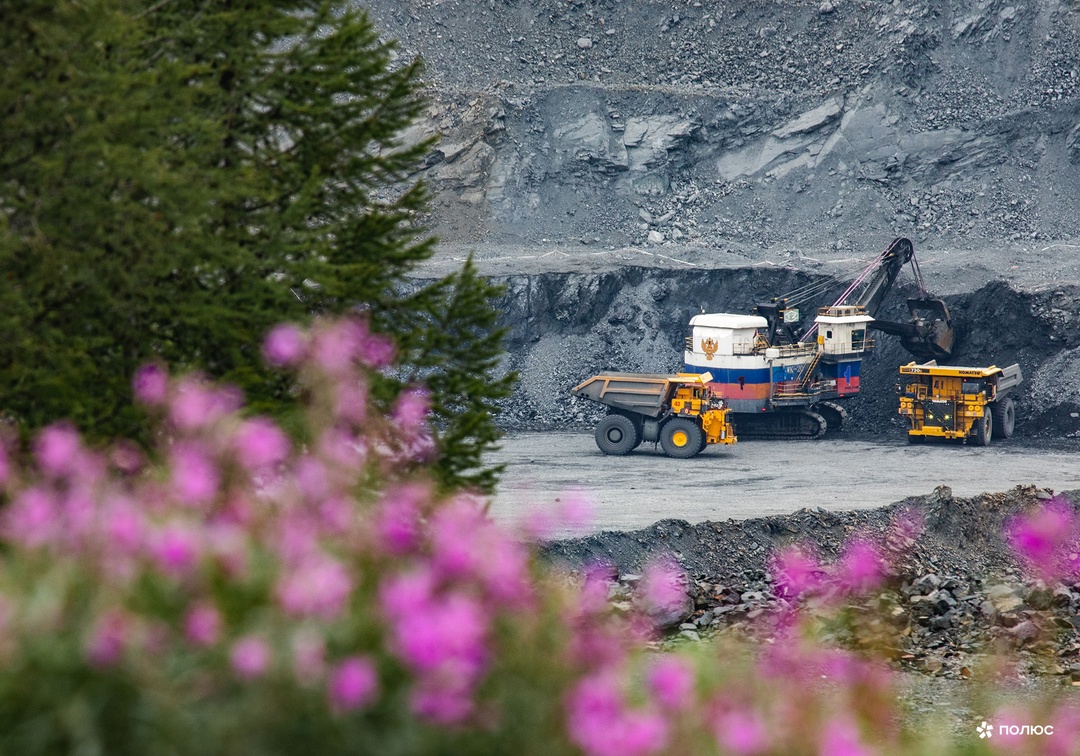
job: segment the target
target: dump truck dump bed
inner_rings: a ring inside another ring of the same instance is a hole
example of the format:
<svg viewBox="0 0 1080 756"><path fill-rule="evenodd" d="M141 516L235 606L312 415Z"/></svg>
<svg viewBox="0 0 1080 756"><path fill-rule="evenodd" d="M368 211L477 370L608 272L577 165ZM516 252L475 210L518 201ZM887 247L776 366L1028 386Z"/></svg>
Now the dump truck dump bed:
<svg viewBox="0 0 1080 756"><path fill-rule="evenodd" d="M697 374L660 375L612 372L600 374L586 380L571 390L572 395L590 399L605 405L638 413L648 417L657 417L664 411L674 386L685 384L705 385L712 379L709 373Z"/></svg>

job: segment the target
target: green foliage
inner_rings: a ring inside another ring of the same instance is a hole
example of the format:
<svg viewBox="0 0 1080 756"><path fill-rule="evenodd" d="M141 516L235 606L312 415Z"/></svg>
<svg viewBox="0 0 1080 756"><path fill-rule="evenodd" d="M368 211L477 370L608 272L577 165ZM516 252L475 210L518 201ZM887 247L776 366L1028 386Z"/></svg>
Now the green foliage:
<svg viewBox="0 0 1080 756"><path fill-rule="evenodd" d="M240 5L219 0L101 0L80 3L30 0L6 6L0 44L0 297L0 407L26 430L66 417L97 438L140 433L142 416L131 407L129 379L140 363L155 357L181 368L198 368L243 388L253 408L281 416L292 405L289 383L265 370L258 347L261 336L275 323L367 304L378 323L403 344L421 344L448 331L475 342L407 350L425 370L448 432L441 472L446 482L490 484L490 475L458 477L495 437L490 417L475 412L506 392L503 381L488 385L483 371L463 384L456 358L477 352L470 371L498 350L497 340L478 328L491 323L490 288L471 271L440 280L420 301L429 317L399 318L404 278L434 250L414 220L426 201L424 188L408 179L429 143L403 144L400 136L421 110L417 61L398 65L392 44L383 43L364 12L314 0L286 0Z"/></svg>

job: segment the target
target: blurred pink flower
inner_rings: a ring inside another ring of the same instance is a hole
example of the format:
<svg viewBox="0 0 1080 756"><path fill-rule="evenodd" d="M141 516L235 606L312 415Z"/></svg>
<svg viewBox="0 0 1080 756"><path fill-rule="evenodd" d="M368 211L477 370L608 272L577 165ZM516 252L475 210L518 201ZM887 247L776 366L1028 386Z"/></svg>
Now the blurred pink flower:
<svg viewBox="0 0 1080 756"><path fill-rule="evenodd" d="M410 707L414 714L421 718L439 725L454 725L464 723L475 712L474 689L474 681L463 676L452 674L426 675L420 678L409 694Z"/></svg>
<svg viewBox="0 0 1080 756"><path fill-rule="evenodd" d="M156 536L152 551L153 557L158 567L166 574L173 577L181 577L187 574L195 565L199 555L199 544L196 534L186 526L174 523L165 526Z"/></svg>
<svg viewBox="0 0 1080 756"><path fill-rule="evenodd" d="M101 512L102 532L109 549L128 555L136 554L142 547L145 536L145 526L144 519L134 500L122 495L109 495L103 503Z"/></svg>
<svg viewBox="0 0 1080 756"><path fill-rule="evenodd" d="M221 484L221 478L216 465L202 444L192 441L182 441L175 444L170 451L171 478L170 482L176 499L183 503L193 505L207 504L215 498Z"/></svg>
<svg viewBox="0 0 1080 756"><path fill-rule="evenodd" d="M408 619L416 607L426 607L434 595L436 584L433 573L426 566L422 566L405 573L384 578L380 586L379 595L380 605L387 618L396 622Z"/></svg>
<svg viewBox="0 0 1080 756"><path fill-rule="evenodd" d="M109 459L112 465L122 473L129 475L139 472L145 464L146 460L145 456L135 443L123 440L115 443L109 451Z"/></svg>
<svg viewBox="0 0 1080 756"><path fill-rule="evenodd" d="M883 582L882 556L879 550L869 541L862 539L855 539L848 544L841 556L836 568L836 576L844 589L854 593L859 593L874 589Z"/></svg>
<svg viewBox="0 0 1080 756"><path fill-rule="evenodd" d="M322 461L309 455L302 455L295 463L293 475L299 490L306 500L310 502L317 502L329 495L330 491L330 484L328 478L328 470Z"/></svg>
<svg viewBox="0 0 1080 756"><path fill-rule="evenodd" d="M307 558L317 550L319 533L315 520L309 515L297 512L292 512L281 516L276 524L277 530L277 539L275 544L279 558L288 565L293 565Z"/></svg>
<svg viewBox="0 0 1080 756"><path fill-rule="evenodd" d="M136 372L132 381L132 389L136 401L144 405L153 406L161 405L166 400L168 384L168 376L164 367L154 363L149 363L140 367Z"/></svg>
<svg viewBox="0 0 1080 756"><path fill-rule="evenodd" d="M1044 756L1076 756L1080 742L1080 711L1073 702L1064 702L1054 712L1051 718L1051 724L1053 728L1053 736L1045 738L1045 742L1040 743Z"/></svg>
<svg viewBox="0 0 1080 756"><path fill-rule="evenodd" d="M347 531L356 514L356 507L355 502L343 496L336 496L322 501L318 508L318 517L325 533L341 534Z"/></svg>
<svg viewBox="0 0 1080 756"><path fill-rule="evenodd" d="M394 361L396 352L393 342L386 336L372 333L365 328L365 334L359 346L358 356L362 364L370 368L377 369L388 366Z"/></svg>
<svg viewBox="0 0 1080 756"><path fill-rule="evenodd" d="M826 723L819 744L819 756L868 756L877 751L868 749L863 743L856 723L845 716L839 716Z"/></svg>
<svg viewBox="0 0 1080 756"><path fill-rule="evenodd" d="M424 425L430 409L430 396L428 390L423 387L415 387L404 390L398 397L395 402L391 417L400 430L407 435L420 430Z"/></svg>
<svg viewBox="0 0 1080 756"><path fill-rule="evenodd" d="M758 714L749 708L739 708L725 711L712 719L713 730L718 742L723 748L736 756L751 756L768 752L770 745L767 727Z"/></svg>
<svg viewBox="0 0 1080 756"><path fill-rule="evenodd" d="M630 710L626 706L618 679L612 670L608 670L585 678L572 689L567 699L567 727L571 740L590 756L642 756L660 751L667 745L668 729L666 721L656 713L643 710Z"/></svg>
<svg viewBox="0 0 1080 756"><path fill-rule="evenodd" d="M472 573L477 562L481 557L480 550L476 546L477 535L483 532L486 522L485 515L472 498L464 495L459 495L439 509L432 516L430 526L430 537L433 555L432 564L442 577L458 577Z"/></svg>
<svg viewBox="0 0 1080 756"><path fill-rule="evenodd" d="M327 321L320 322L312 333L312 359L328 374L340 377L347 376L352 370L354 360L359 357L367 330L366 325L357 320L344 319L333 322Z"/></svg>
<svg viewBox="0 0 1080 756"><path fill-rule="evenodd" d="M0 510L0 527L5 538L26 548L38 548L52 541L56 533L58 515L55 497L51 492L39 487L32 487L17 494L14 500L6 509Z"/></svg>
<svg viewBox="0 0 1080 756"><path fill-rule="evenodd" d="M470 670L480 669L488 659L487 638L490 622L488 613L478 600L462 594L451 594L432 599L411 609L414 613L425 618L418 622L414 615L398 616L393 626L394 646L401 658L415 670L430 671L450 662Z"/></svg>
<svg viewBox="0 0 1080 756"><path fill-rule="evenodd" d="M817 589L821 584L824 571L818 562L802 547L790 546L783 549L775 556L771 568L773 575L774 592L781 597L795 599L801 597L804 593Z"/></svg>
<svg viewBox="0 0 1080 756"><path fill-rule="evenodd" d="M232 645L230 652L230 665L237 676L245 680L252 680L259 677L265 673L269 666L270 658L270 649L266 641L256 636L250 635L241 638Z"/></svg>
<svg viewBox="0 0 1080 756"><path fill-rule="evenodd" d="M649 563L646 567L639 585L639 598L647 615L658 617L680 611L687 601L687 593L685 587L685 575L676 562L667 558L662 558Z"/></svg>
<svg viewBox="0 0 1080 756"><path fill-rule="evenodd" d="M1013 517L1007 522L1005 531L1006 539L1013 551L1039 577L1049 582L1055 581L1070 571L1066 558L1066 547L1073 546L1080 532L1080 518L1067 502L1058 499L1054 499L1033 511Z"/></svg>
<svg viewBox="0 0 1080 756"><path fill-rule="evenodd" d="M277 367L292 366L296 364L304 357L307 345L304 332L296 325L284 323L274 327L265 337L262 347L264 357L270 365Z"/></svg>
<svg viewBox="0 0 1080 756"><path fill-rule="evenodd" d="M363 424L367 417L368 403L368 393L366 384L358 378L341 382L336 386L335 408L335 415L341 420L357 425Z"/></svg>
<svg viewBox="0 0 1080 756"><path fill-rule="evenodd" d="M74 427L66 423L58 423L44 428L37 437L34 446L35 457L41 470L48 475L63 476L72 473L76 468L80 455L83 450L79 435Z"/></svg>
<svg viewBox="0 0 1080 756"><path fill-rule="evenodd" d="M279 602L286 613L299 617L313 617L329 621L338 618L345 609L354 583L344 565L326 554L312 552L297 565L287 568L279 577L276 591Z"/></svg>
<svg viewBox="0 0 1080 756"><path fill-rule="evenodd" d="M271 419L259 417L244 421L235 439L236 450L240 463L250 470L258 470L281 463L288 457L291 445L283 431Z"/></svg>
<svg viewBox="0 0 1080 756"><path fill-rule="evenodd" d="M194 605L188 612L185 618L185 638L194 645L206 647L214 645L220 638L222 627L221 615L213 605L207 602Z"/></svg>
<svg viewBox="0 0 1080 756"><path fill-rule="evenodd" d="M683 660L671 655L665 655L655 660L649 668L646 679L649 689L663 706L675 710L682 710L692 701L695 681L693 668Z"/></svg>
<svg viewBox="0 0 1080 756"><path fill-rule="evenodd" d="M430 486L419 483L407 483L391 487L384 491L376 513L375 528L381 547L392 554L403 554L418 546L420 535L420 507L432 495Z"/></svg>
<svg viewBox="0 0 1080 756"><path fill-rule="evenodd" d="M216 416L214 409L214 400L210 388L203 384L201 380L193 376L186 376L177 381L175 393L171 399L169 409L170 418L175 426L182 431L188 431L195 430L211 422Z"/></svg>
<svg viewBox="0 0 1080 756"><path fill-rule="evenodd" d="M109 611L98 618L93 627L85 648L87 661L94 667L107 667L116 664L119 660L127 642L129 631L129 622L126 616L117 611Z"/></svg>
<svg viewBox="0 0 1080 756"><path fill-rule="evenodd" d="M340 663L331 674L328 684L328 695L332 708L340 712L351 711L366 707L372 703L378 692L378 676L373 662L365 656L353 656Z"/></svg>

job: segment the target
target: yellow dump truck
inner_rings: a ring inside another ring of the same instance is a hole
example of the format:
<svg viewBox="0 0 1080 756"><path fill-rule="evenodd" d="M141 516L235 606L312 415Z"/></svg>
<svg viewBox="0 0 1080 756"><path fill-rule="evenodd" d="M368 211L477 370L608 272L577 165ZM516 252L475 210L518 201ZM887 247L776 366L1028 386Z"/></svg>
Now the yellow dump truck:
<svg viewBox="0 0 1080 756"><path fill-rule="evenodd" d="M728 410L721 398L706 386L713 379L709 373L664 375L626 373L602 373L583 382L571 390L573 394L608 406L608 414L598 425L594 433L597 445L605 454L625 455L644 442L659 442L664 452L673 458L689 458L697 455L711 444L731 444L737 441L732 425L728 421Z"/></svg>
<svg viewBox="0 0 1080 756"><path fill-rule="evenodd" d="M918 443L927 438L961 439L983 446L989 445L991 438L1007 438L1012 435L1015 422L1015 403L1008 394L1024 379L1019 365L980 367L939 366L934 360L920 365L913 362L899 368L901 382L899 414L907 418L910 424L908 432L908 443Z"/></svg>

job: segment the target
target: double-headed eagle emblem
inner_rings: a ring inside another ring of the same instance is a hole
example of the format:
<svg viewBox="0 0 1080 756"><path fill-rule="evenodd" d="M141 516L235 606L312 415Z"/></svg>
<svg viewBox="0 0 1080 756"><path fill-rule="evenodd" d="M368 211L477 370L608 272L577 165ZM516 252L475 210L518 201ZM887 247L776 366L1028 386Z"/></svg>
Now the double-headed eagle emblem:
<svg viewBox="0 0 1080 756"><path fill-rule="evenodd" d="M706 359L711 361L718 348L718 343L716 339L710 338L706 338L701 340L701 346L706 355Z"/></svg>

